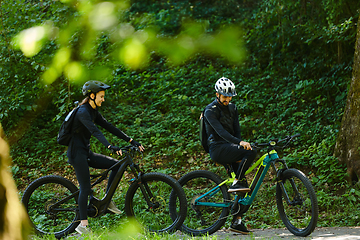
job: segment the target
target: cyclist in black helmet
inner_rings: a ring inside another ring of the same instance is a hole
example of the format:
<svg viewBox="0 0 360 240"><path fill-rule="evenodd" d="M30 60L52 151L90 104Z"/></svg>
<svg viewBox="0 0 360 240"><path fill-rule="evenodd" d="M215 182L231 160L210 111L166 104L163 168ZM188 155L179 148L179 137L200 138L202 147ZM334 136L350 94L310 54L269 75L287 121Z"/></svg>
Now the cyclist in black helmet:
<svg viewBox="0 0 360 240"><path fill-rule="evenodd" d="M236 96L235 86L230 79L223 77L218 79L215 85L216 95L216 99L205 108L204 114L205 126L208 137L208 143L210 156L213 161L224 165L228 164L231 165L236 175L235 180L228 191L232 193L245 193L250 191L250 189L245 178L245 172L251 165L256 156L256 151L252 149L249 143L242 140L238 116L238 111L235 104L231 103L232 97ZM248 234L249 232L241 220L241 216L235 216L231 225L230 230L244 234Z"/></svg>
<svg viewBox="0 0 360 240"><path fill-rule="evenodd" d="M90 174L89 167L100 169L107 169L115 164L117 160L100 154L94 153L90 150L90 137L94 135L105 147L119 155L123 155L119 147L111 145L97 127L96 124L102 127L114 135L138 147L140 151L144 151L144 147L138 142L134 140L108 122L98 111L98 107L100 107L105 100L105 91L111 87L99 81L88 81L83 85L82 92L85 97L80 106L75 116L72 128L72 137L70 141L67 153L69 163L74 167L77 179L80 186L80 190L78 202L80 217L80 223L75 230L81 234L90 232L88 227L87 212L88 197L91 193ZM120 214L121 212L112 201L108 206L108 210L116 214ZM119 168L114 168L111 172L108 182L108 189Z"/></svg>

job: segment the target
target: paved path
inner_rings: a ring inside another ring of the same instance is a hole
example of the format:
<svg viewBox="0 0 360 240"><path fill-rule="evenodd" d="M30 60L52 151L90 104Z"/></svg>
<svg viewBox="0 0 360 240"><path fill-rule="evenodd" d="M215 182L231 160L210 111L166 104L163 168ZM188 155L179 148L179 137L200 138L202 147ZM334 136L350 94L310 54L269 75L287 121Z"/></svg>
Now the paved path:
<svg viewBox="0 0 360 240"><path fill-rule="evenodd" d="M257 239L288 240L296 240L294 239L303 240L307 239L320 240L360 240L360 227L349 228L345 227L335 227L331 228L316 228L314 232L310 236L304 237L299 237L295 236L286 229L274 229L256 230L252 230L253 232L252 236L245 236L237 234L233 234L233 233L227 230L222 232L226 233L224 234L219 233L219 239Z"/></svg>
<svg viewBox="0 0 360 240"><path fill-rule="evenodd" d="M257 240L318 240L360 240L360 226L358 227L342 227L320 228L316 228L314 232L310 236L304 237L299 237L295 236L286 229L273 229L257 230L259 229L252 230L253 234L249 235L236 234L228 230L220 230L213 234L208 237L191 237L178 231L174 234L176 239L189 240L187 239L196 240ZM69 240L78 239L76 240L82 239L78 234L75 233L65 239ZM171 236L169 239L173 239ZM118 238L114 238L114 239L120 239ZM142 239L141 237L138 239Z"/></svg>
<svg viewBox="0 0 360 240"><path fill-rule="evenodd" d="M310 236L304 237L299 237L295 236L286 229L274 229L256 230L252 230L254 234L248 235L235 234L228 230L221 230L210 236L209 239L216 239L231 240L235 239L248 240L285 240L306 240L310 239L315 240L360 240L360 226L358 227L342 227L320 228L316 228L314 232ZM188 239L189 237L185 235L179 234L179 239ZM203 239L205 238L199 237L195 237L191 239Z"/></svg>

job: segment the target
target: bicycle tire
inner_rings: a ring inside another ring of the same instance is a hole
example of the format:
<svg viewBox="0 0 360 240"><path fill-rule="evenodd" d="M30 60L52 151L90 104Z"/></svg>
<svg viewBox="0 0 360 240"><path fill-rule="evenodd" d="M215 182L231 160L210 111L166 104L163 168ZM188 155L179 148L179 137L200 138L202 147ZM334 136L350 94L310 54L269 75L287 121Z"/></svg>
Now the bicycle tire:
<svg viewBox="0 0 360 240"><path fill-rule="evenodd" d="M192 205L192 201L199 196L218 186L223 181L219 176L212 172L204 170L197 170L186 174L178 180L185 192L188 204L187 217L180 228L181 231L193 236L209 235L219 230L224 225L229 214L229 207L215 207L205 206L197 207ZM210 201L218 203L226 202L230 202L230 197L225 184L219 187L220 191L211 197Z"/></svg>
<svg viewBox="0 0 360 240"><path fill-rule="evenodd" d="M287 169L282 172L280 178L286 191L285 195L282 189L281 183L277 182L276 195L277 205L280 217L288 230L295 235L304 237L307 236L313 232L317 224L318 216L318 204L316 195L313 187L309 179L300 171L296 169ZM291 202L287 203L285 199L286 194L288 195ZM291 183L291 178L295 182L296 190Z"/></svg>
<svg viewBox="0 0 360 240"><path fill-rule="evenodd" d="M52 175L50 176L46 176L39 178L31 183L26 189L22 197L22 201L28 214L30 220L37 235L53 235L57 238L60 238L73 232L78 223L79 215L77 208L77 195L57 207L68 209L68 211L57 211L51 208L52 204L72 194L78 190L76 186L71 181L59 176Z"/></svg>
<svg viewBox="0 0 360 240"><path fill-rule="evenodd" d="M173 232L181 225L186 217L186 212L187 210L185 193L178 182L173 178L165 174L159 173L146 173L141 178L141 184L135 180L129 187L125 199L125 211L128 218L133 218L143 226L146 231L161 233L162 232ZM146 197L142 194L141 185L149 188L152 196L148 193ZM169 203L170 201L170 196L173 191L176 193L176 198L173 197L171 206ZM170 216L170 212L175 212L179 215L174 219ZM148 206L146 199L147 196L150 199L152 206Z"/></svg>

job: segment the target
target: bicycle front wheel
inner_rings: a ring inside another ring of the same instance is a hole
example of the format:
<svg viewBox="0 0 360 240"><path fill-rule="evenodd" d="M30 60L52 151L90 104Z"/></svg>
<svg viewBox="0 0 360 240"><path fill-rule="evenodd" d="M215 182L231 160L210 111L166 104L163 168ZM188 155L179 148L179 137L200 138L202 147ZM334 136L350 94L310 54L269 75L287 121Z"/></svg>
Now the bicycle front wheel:
<svg viewBox="0 0 360 240"><path fill-rule="evenodd" d="M186 217L186 211L187 211L185 194L179 183L176 180L169 176L161 173L146 173L141 178L141 182L136 181L130 185L125 198L125 207L126 213L129 218L135 218L147 231L156 232L173 232L181 225ZM173 219L169 213L174 211L178 213L176 218ZM171 198L172 203L170 206L170 199ZM175 192L175 196L171 194Z"/></svg>
<svg viewBox="0 0 360 240"><path fill-rule="evenodd" d="M295 235L304 237L307 236L313 232L316 226L318 218L318 204L316 195L310 180L300 171L296 169L286 169L281 175L281 181L277 183L276 192L277 205L280 216L287 229Z"/></svg>
<svg viewBox="0 0 360 240"><path fill-rule="evenodd" d="M40 235L55 235L56 238L60 238L74 231L74 230L78 223L76 222L79 218L77 207L77 195L71 197L71 195L79 189L70 181L60 176L44 176L32 182L26 189L23 195L22 200L36 233ZM59 201L63 201L60 204Z"/></svg>
<svg viewBox="0 0 360 240"><path fill-rule="evenodd" d="M219 186L219 184L224 181L214 173L206 170L198 170L189 173L180 178L179 181L185 192L188 204L188 208L187 217L181 227L181 231L194 236L209 234L209 235L217 231L224 225L229 213L229 207L220 207L211 204L228 204L230 201L230 197L226 185ZM196 205L195 200L204 195L206 195L199 201L203 203L208 203L208 205ZM210 190L214 190L213 192L209 193Z"/></svg>

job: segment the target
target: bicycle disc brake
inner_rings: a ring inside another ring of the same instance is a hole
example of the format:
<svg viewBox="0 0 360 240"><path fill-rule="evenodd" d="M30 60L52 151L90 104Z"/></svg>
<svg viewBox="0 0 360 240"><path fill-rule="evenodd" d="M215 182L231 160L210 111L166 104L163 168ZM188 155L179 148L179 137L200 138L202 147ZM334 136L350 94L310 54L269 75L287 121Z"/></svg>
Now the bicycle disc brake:
<svg viewBox="0 0 360 240"><path fill-rule="evenodd" d="M190 202L191 208L195 211L199 211L205 208L204 207L204 206L195 205L195 203L196 199L197 199L201 196L203 195L197 195L195 196L194 196ZM205 200L204 198L198 201L199 202L204 202Z"/></svg>
<svg viewBox="0 0 360 240"><path fill-rule="evenodd" d="M306 212L306 206L304 205L304 201L300 194L296 196L295 196L293 200L288 204L289 206L297 208L300 212Z"/></svg>
<svg viewBox="0 0 360 240"><path fill-rule="evenodd" d="M56 212L54 212L53 208L51 206L55 203L56 203L57 200L51 199L47 201L44 205L44 209L46 214L48 214L50 218L53 222L53 226L57 226L56 217Z"/></svg>
<svg viewBox="0 0 360 240"><path fill-rule="evenodd" d="M195 203L196 199L197 199L201 196L203 195L197 195L195 196L194 196L190 202L190 205L192 209L196 212L196 217L201 220L201 225L206 225L206 223L202 216L201 210L202 210L206 207L204 206L195 205ZM205 202L205 198L203 198L198 201L199 202Z"/></svg>
<svg viewBox="0 0 360 240"><path fill-rule="evenodd" d="M166 202L165 199L159 196L157 196L150 199L149 211L153 212L154 213L155 211L160 212L160 213L164 211L164 207L161 206L166 206Z"/></svg>

